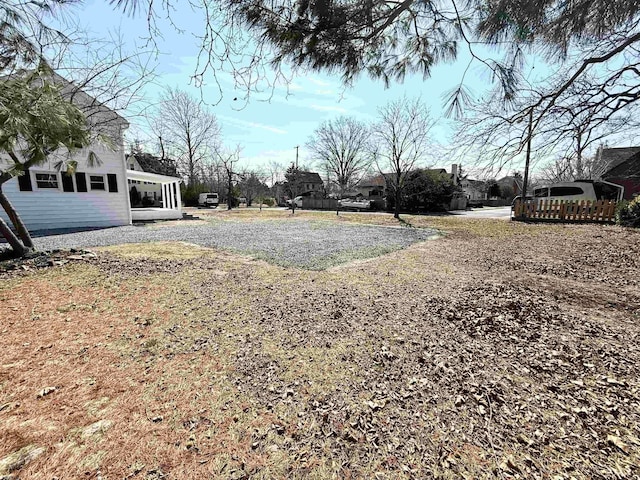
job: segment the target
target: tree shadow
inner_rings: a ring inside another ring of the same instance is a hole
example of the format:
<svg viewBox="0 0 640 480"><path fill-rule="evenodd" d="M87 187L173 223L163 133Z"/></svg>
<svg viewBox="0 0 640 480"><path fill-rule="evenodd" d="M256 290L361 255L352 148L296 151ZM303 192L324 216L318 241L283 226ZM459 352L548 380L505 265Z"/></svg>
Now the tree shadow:
<svg viewBox="0 0 640 480"><path fill-rule="evenodd" d="M403 218L402 217L398 217L397 219L401 226L407 227L410 228L415 228L413 224L407 221Z"/></svg>

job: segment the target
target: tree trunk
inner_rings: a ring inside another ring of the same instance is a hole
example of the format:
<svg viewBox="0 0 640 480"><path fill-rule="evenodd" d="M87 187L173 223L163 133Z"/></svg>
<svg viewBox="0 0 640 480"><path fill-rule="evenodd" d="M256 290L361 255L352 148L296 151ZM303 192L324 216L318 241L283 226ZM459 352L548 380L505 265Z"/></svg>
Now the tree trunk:
<svg viewBox="0 0 640 480"><path fill-rule="evenodd" d="M0 217L0 234L6 239L16 255L23 257L30 250L22 244L18 238L11 230L4 220Z"/></svg>
<svg viewBox="0 0 640 480"><path fill-rule="evenodd" d="M399 219L400 217L400 198L401 200L400 190L397 186L396 188L395 195L394 217L394 218Z"/></svg>
<svg viewBox="0 0 640 480"><path fill-rule="evenodd" d="M28 230L22 221L19 215L11 203L2 190L2 186L0 183L0 204L14 226L24 246L29 249L35 248L33 242Z"/></svg>

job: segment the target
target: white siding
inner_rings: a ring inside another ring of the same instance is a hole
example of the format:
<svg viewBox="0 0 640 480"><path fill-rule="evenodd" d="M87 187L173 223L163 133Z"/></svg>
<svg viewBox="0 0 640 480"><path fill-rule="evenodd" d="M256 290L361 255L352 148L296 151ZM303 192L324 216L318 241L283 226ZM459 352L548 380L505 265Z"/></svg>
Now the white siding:
<svg viewBox="0 0 640 480"><path fill-rule="evenodd" d="M60 176L57 172L59 182L58 189L38 189L35 177L35 172L56 172L54 157L43 165L31 168L31 174L33 191L20 191L16 177L2 185L4 191L29 229L34 230L67 228L98 227L125 225L130 223L129 200L122 146L114 151L95 143L91 148L98 156L101 163L90 168L86 162L88 150L81 151L73 156L78 163L77 171L86 173L88 192L64 192ZM91 191L89 175L103 174L105 181L105 191ZM108 192L107 174L116 174L117 178L118 192ZM8 222L5 212L0 207L0 216Z"/></svg>

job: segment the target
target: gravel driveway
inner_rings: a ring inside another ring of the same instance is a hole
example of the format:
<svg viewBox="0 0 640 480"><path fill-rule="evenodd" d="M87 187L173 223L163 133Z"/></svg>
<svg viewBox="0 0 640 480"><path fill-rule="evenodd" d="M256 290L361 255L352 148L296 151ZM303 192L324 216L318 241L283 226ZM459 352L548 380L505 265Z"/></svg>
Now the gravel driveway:
<svg viewBox="0 0 640 480"><path fill-rule="evenodd" d="M186 223L177 225L156 224L146 225L135 225L41 237L34 239L37 248L46 250L66 248L86 248L119 244L158 241L184 241L207 247L215 247L253 255L286 266L295 266L314 269L321 269L352 260L373 257L406 247L416 242L423 241L436 234L436 230L401 227L389 227L335 224L330 222L276 220L278 221L240 222L224 221L207 225Z"/></svg>

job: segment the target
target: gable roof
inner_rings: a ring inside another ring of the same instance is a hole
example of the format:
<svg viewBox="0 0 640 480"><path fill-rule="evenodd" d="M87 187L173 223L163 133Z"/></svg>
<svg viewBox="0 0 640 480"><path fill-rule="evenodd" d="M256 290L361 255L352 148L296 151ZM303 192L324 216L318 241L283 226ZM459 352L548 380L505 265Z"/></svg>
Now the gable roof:
<svg viewBox="0 0 640 480"><path fill-rule="evenodd" d="M162 159L148 153L137 153L133 154L127 154L126 159L133 157L139 164L143 171L156 174L174 177L178 177L176 165L174 161L170 159Z"/></svg>
<svg viewBox="0 0 640 480"><path fill-rule="evenodd" d="M640 149L637 153L620 162L602 174L602 178L606 179L613 178L640 178Z"/></svg>
<svg viewBox="0 0 640 480"><path fill-rule="evenodd" d="M78 85L52 70L50 74L46 74L41 78L46 78L61 86L61 95L69 100L80 109L87 119L87 121L92 128L99 127L103 127L107 130L113 130L113 127L125 129L129 127L129 123L123 116L88 93L84 89L84 85ZM28 75L35 71L32 69L22 69L13 73L0 77L0 80L7 79L17 78Z"/></svg>
<svg viewBox="0 0 640 480"><path fill-rule="evenodd" d="M600 162L603 166L603 170L607 172L615 168L629 159L640 151L640 145L635 147L628 147L606 148L600 149L598 153Z"/></svg>
<svg viewBox="0 0 640 480"><path fill-rule="evenodd" d="M357 185L357 188L380 187L386 187L386 177L390 176L390 173L386 173L384 174L380 174L362 179Z"/></svg>
<svg viewBox="0 0 640 480"><path fill-rule="evenodd" d="M315 172L299 171L298 174L298 181L302 183L323 184L323 182L319 174Z"/></svg>

